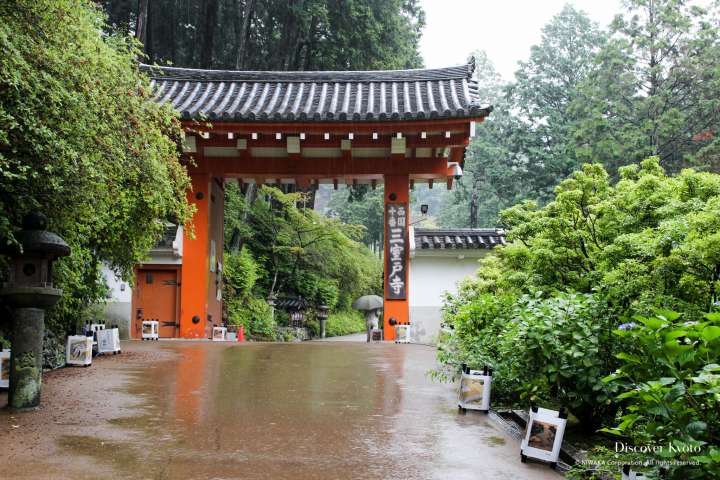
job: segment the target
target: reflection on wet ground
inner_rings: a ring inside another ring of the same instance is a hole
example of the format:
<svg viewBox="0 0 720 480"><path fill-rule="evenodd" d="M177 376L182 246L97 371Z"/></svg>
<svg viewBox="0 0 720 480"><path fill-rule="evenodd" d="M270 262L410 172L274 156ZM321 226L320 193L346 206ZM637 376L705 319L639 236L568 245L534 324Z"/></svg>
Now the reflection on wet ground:
<svg viewBox="0 0 720 480"><path fill-rule="evenodd" d="M558 478L547 466L520 463L518 442L482 414L457 415L454 387L430 381L425 374L434 364L434 349L417 345L325 343L228 345L191 342L163 342L149 346L135 342L128 349L169 349L174 355L146 364L137 364L129 372L118 367L105 373L111 375L130 375L130 380L121 389L131 398L103 428L86 435L67 432L54 439L69 468L75 462L88 464L88 477L73 469L72 478L95 478L91 472L112 472L116 478L165 478L380 479L469 479L486 478L513 479Z"/></svg>

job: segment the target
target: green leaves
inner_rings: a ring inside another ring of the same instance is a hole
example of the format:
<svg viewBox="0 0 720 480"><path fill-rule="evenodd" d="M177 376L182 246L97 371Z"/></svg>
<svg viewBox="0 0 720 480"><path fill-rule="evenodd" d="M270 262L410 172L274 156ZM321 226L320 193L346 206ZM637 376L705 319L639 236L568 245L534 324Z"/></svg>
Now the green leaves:
<svg viewBox="0 0 720 480"><path fill-rule="evenodd" d="M60 261L55 272L55 280L66 294L48 319L51 326L66 332L85 307L104 298L105 286L98 272L102 261L127 280L131 278L133 266L143 259L162 233L168 219L183 225L193 212L186 202L188 179L185 168L180 164L177 146L181 133L175 113L169 108L157 105L150 97L150 84L137 70L137 46L131 38L115 35L102 35L103 17L93 2L82 0L13 0L0 3L0 205L0 237L7 238L20 223L23 215L34 208L48 215L51 229L62 235L72 248L72 255Z"/></svg>
<svg viewBox="0 0 720 480"><path fill-rule="evenodd" d="M657 454L664 458L674 458L701 463L703 473L720 471L720 462L708 453L708 448L717 448L720 439L714 426L720 422L720 355L720 346L712 342L716 331L717 314L705 316L709 322L682 322L679 314L662 310L655 316L644 318L647 328L638 328L625 331L632 353L621 353L616 356L623 362L617 373L607 377L605 381L616 384L622 391L616 398L624 407L619 425L614 430L639 439L650 439L657 445L672 445L673 448L665 448ZM694 478L716 478L699 476L701 471L689 465L671 466L671 471Z"/></svg>
<svg viewBox="0 0 720 480"><path fill-rule="evenodd" d="M676 173L688 165L687 158L692 158L700 164L714 163L715 137L706 133L718 123L717 94L720 72L709 66L718 64L718 28L700 28L702 24L717 24L717 13L710 9L698 10L685 3L672 0L656 2L634 0L627 2L627 9L611 27L611 37L595 58L597 66L586 78L574 103L575 115L581 119L573 126L578 155L585 161L602 160L610 171L615 172L625 165L651 155L659 156L663 165Z"/></svg>
<svg viewBox="0 0 720 480"><path fill-rule="evenodd" d="M269 295L282 296L301 296L314 305L325 304L332 309L347 310L353 300L362 295L382 292L381 262L365 247L356 241L362 237L363 226L342 224L335 219L323 217L310 208L307 193L284 193L275 187L261 187L254 201L246 202L243 198L253 197L252 192L243 194L235 183L226 187L226 231L231 238L236 231L235 240L244 246L239 253L228 253L228 268L226 272L229 287L228 302L247 303L249 298L266 299Z"/></svg>
<svg viewBox="0 0 720 480"><path fill-rule="evenodd" d="M706 342L710 342L720 337L720 326L711 326L713 325L705 327L702 331L701 336Z"/></svg>

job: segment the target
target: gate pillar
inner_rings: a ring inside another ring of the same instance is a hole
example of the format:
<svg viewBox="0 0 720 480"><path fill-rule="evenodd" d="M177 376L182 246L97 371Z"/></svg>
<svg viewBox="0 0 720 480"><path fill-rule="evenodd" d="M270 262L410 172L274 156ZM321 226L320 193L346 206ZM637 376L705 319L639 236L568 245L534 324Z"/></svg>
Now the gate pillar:
<svg viewBox="0 0 720 480"><path fill-rule="evenodd" d="M408 289L409 269L409 240L408 236L410 219L409 214L409 174L394 174L384 176L384 205L385 209L384 218L385 245L384 255L384 340L395 340L395 334L394 323L400 324L409 322L409 293Z"/></svg>
<svg viewBox="0 0 720 480"><path fill-rule="evenodd" d="M188 202L195 206L195 210L192 220L192 225L184 229L182 271L180 293L180 336L184 338L206 338L206 322L208 310L208 291L210 267L209 235L210 215L210 175L206 173L191 174L192 190L188 192ZM194 231L194 239L189 235Z"/></svg>

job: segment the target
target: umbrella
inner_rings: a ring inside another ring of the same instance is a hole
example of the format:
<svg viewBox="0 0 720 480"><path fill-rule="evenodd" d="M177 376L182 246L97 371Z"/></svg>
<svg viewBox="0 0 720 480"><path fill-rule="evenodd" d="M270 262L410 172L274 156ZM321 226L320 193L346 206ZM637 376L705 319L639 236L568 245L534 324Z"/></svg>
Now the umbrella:
<svg viewBox="0 0 720 480"><path fill-rule="evenodd" d="M359 298L354 302L353 301L352 307L358 310L364 311L368 311L383 308L383 298L379 296L375 295L366 295Z"/></svg>

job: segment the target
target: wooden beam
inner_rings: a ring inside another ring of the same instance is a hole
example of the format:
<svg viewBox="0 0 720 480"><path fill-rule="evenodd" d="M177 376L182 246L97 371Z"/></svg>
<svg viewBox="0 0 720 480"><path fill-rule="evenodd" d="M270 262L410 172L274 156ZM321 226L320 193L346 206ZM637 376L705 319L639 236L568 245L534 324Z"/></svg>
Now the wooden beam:
<svg viewBox="0 0 720 480"><path fill-rule="evenodd" d="M301 175L325 179L329 178L348 177L363 179L376 178L382 175L391 175L408 174L418 178L431 178L444 179L448 176L447 158L424 158L408 159L401 155L392 155L391 158L383 157L358 158L286 157L249 157L245 159L234 157L205 157L196 159L196 165L186 165L189 172L209 173L216 176L233 177L294 177Z"/></svg>
<svg viewBox="0 0 720 480"><path fill-rule="evenodd" d="M274 134L278 132L283 132L287 134L312 133L321 133L345 134L349 132L370 134L374 132L394 134L401 132L405 134L418 134L423 131L430 132L441 132L450 131L454 133L470 133L470 122L483 122L485 117L473 117L460 119L439 119L420 121L349 122L248 122L231 122L215 121L208 124L199 125L196 121L188 120L180 122L187 131L210 130L220 132L234 131L238 134L257 133Z"/></svg>
<svg viewBox="0 0 720 480"><path fill-rule="evenodd" d="M424 139L417 136L405 137L406 143L406 148L425 148L464 147L469 144L469 138L463 134L455 134L448 138L438 135L428 137ZM342 138L337 137L325 140L318 136L313 136L301 142L301 148L341 148ZM364 136L359 138L356 136L352 141L352 148L375 148L379 147L390 148L392 137L384 136L376 140ZM287 141L279 140L267 136L254 140L250 138L246 138L248 147L270 147L283 148L287 146ZM235 147L234 143L228 139L216 136L209 139L199 139L198 145L212 147ZM237 141L245 138L238 137ZM292 135L286 138L293 138Z"/></svg>

